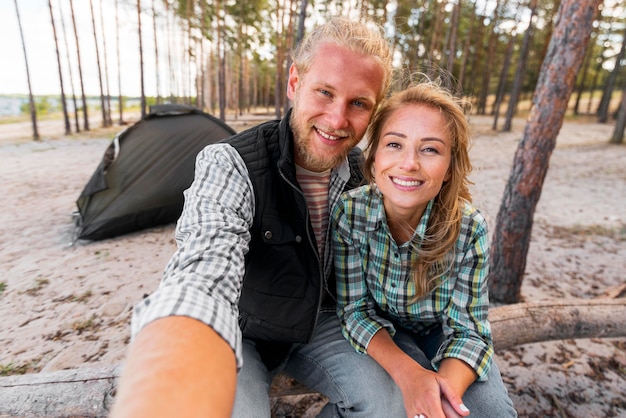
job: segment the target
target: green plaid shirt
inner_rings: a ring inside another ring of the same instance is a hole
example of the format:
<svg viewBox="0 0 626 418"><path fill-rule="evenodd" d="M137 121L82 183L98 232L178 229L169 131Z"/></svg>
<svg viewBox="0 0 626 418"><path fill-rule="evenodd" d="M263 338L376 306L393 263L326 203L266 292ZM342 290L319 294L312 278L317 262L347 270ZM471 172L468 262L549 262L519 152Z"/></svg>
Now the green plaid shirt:
<svg viewBox="0 0 626 418"><path fill-rule="evenodd" d="M475 370L480 380L484 380L491 364L493 348L490 326L487 318L489 305L487 284L488 266L488 247L487 224L480 212L469 204L464 207L462 224L451 269L442 279L441 285L425 298L413 304L408 304L415 291L411 275L411 266L416 255L409 241L399 246L391 236L386 220L382 197L375 187L365 186L344 193L332 211L331 222L337 284L337 310L343 326L344 335L359 353L365 353L372 338L382 328L386 328L393 337L397 326L418 334L427 334L437 327L442 326L445 341L431 363L436 370L443 358L456 358L465 362ZM423 238L433 204L431 200L415 232Z"/></svg>

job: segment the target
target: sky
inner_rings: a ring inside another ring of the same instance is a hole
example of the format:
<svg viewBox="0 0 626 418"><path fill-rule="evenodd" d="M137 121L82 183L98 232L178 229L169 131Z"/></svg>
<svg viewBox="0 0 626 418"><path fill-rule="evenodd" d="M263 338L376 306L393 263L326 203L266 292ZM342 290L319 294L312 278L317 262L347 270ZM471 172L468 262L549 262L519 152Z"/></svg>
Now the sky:
<svg viewBox="0 0 626 418"><path fill-rule="evenodd" d="M24 36L33 95L59 95L61 91L59 74L48 0L17 0ZM28 94L26 67L14 0L1 0L0 5L0 59L0 94ZM134 1L119 0L120 42L122 94L126 96L140 96L139 38L137 28L137 13ZM85 95L100 95L96 49L89 0L73 0L78 36ZM73 92L69 77L71 71L76 95L80 95L79 71L76 56L76 44L71 17L69 0L52 0L57 36L61 53L64 90L67 96ZM108 67L109 93L114 96L118 95L118 79L116 45L115 0L92 0L96 19L96 28L100 41L99 46L101 70L105 74L104 49L102 42L100 12L100 1L102 5ZM145 93L149 96L156 95L154 40L151 14L142 15L145 86ZM68 47L66 47L59 6L62 10ZM73 63L71 70L68 66L67 50ZM160 94L167 93L161 79ZM151 2L146 1L147 6L151 8ZM160 57L166 54L160 50Z"/></svg>

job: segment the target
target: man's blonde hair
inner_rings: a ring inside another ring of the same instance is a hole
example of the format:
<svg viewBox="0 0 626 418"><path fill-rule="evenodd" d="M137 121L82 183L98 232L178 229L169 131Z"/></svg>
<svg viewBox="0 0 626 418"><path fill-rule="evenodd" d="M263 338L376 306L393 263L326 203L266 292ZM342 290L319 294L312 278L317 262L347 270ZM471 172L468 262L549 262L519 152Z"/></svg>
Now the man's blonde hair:
<svg viewBox="0 0 626 418"><path fill-rule="evenodd" d="M305 37L292 54L293 61L299 73L304 74L308 71L312 61L321 45L330 43L338 45L357 53L372 57L378 61L383 69L384 75L382 90L377 98L380 102L383 98L392 82L392 56L388 41L384 38L382 28L371 22L352 21L342 17L335 17L323 24L318 26Z"/></svg>

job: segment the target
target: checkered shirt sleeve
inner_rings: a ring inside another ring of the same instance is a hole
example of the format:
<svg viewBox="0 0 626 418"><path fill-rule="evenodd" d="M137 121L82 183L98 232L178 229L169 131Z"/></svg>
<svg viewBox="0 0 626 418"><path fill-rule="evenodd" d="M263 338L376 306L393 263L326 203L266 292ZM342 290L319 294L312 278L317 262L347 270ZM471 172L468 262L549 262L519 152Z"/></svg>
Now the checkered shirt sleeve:
<svg viewBox="0 0 626 418"><path fill-rule="evenodd" d="M215 144L207 147L199 154L196 161L195 178L190 188L185 191L185 202L183 211L176 228L176 240L178 248L166 267L160 286L153 294L139 303L134 310L131 329L133 336L149 323L157 319L170 316L183 316L196 319L210 326L232 347L237 359L238 368L242 366L241 345L241 333L238 323L238 302L244 271L244 259L250 239L249 229L252 225L254 214L254 194L245 164L234 148L226 144Z"/></svg>

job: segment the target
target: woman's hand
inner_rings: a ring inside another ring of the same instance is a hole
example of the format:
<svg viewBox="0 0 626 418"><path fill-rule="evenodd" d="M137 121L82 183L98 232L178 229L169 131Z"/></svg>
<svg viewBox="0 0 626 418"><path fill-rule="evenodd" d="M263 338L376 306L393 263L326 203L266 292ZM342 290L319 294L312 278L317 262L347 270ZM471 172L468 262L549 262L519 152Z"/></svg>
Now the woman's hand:
<svg viewBox="0 0 626 418"><path fill-rule="evenodd" d="M385 329L381 329L374 335L368 346L367 353L381 365L391 376L402 391L405 409L407 413L407 418L414 418L421 415L428 418L455 418L467 416L469 412L462 402L461 395L454 390L447 377L432 371L425 369L399 348ZM446 371L452 371L451 367L454 363L446 364Z"/></svg>
<svg viewBox="0 0 626 418"><path fill-rule="evenodd" d="M408 418L413 418L421 415L428 418L458 418L466 416L470 413L462 403L461 397L452 390L450 385L446 379L435 372L425 369L409 358L410 363L407 362L404 368L404 372L399 375L396 381L402 391L406 413Z"/></svg>

